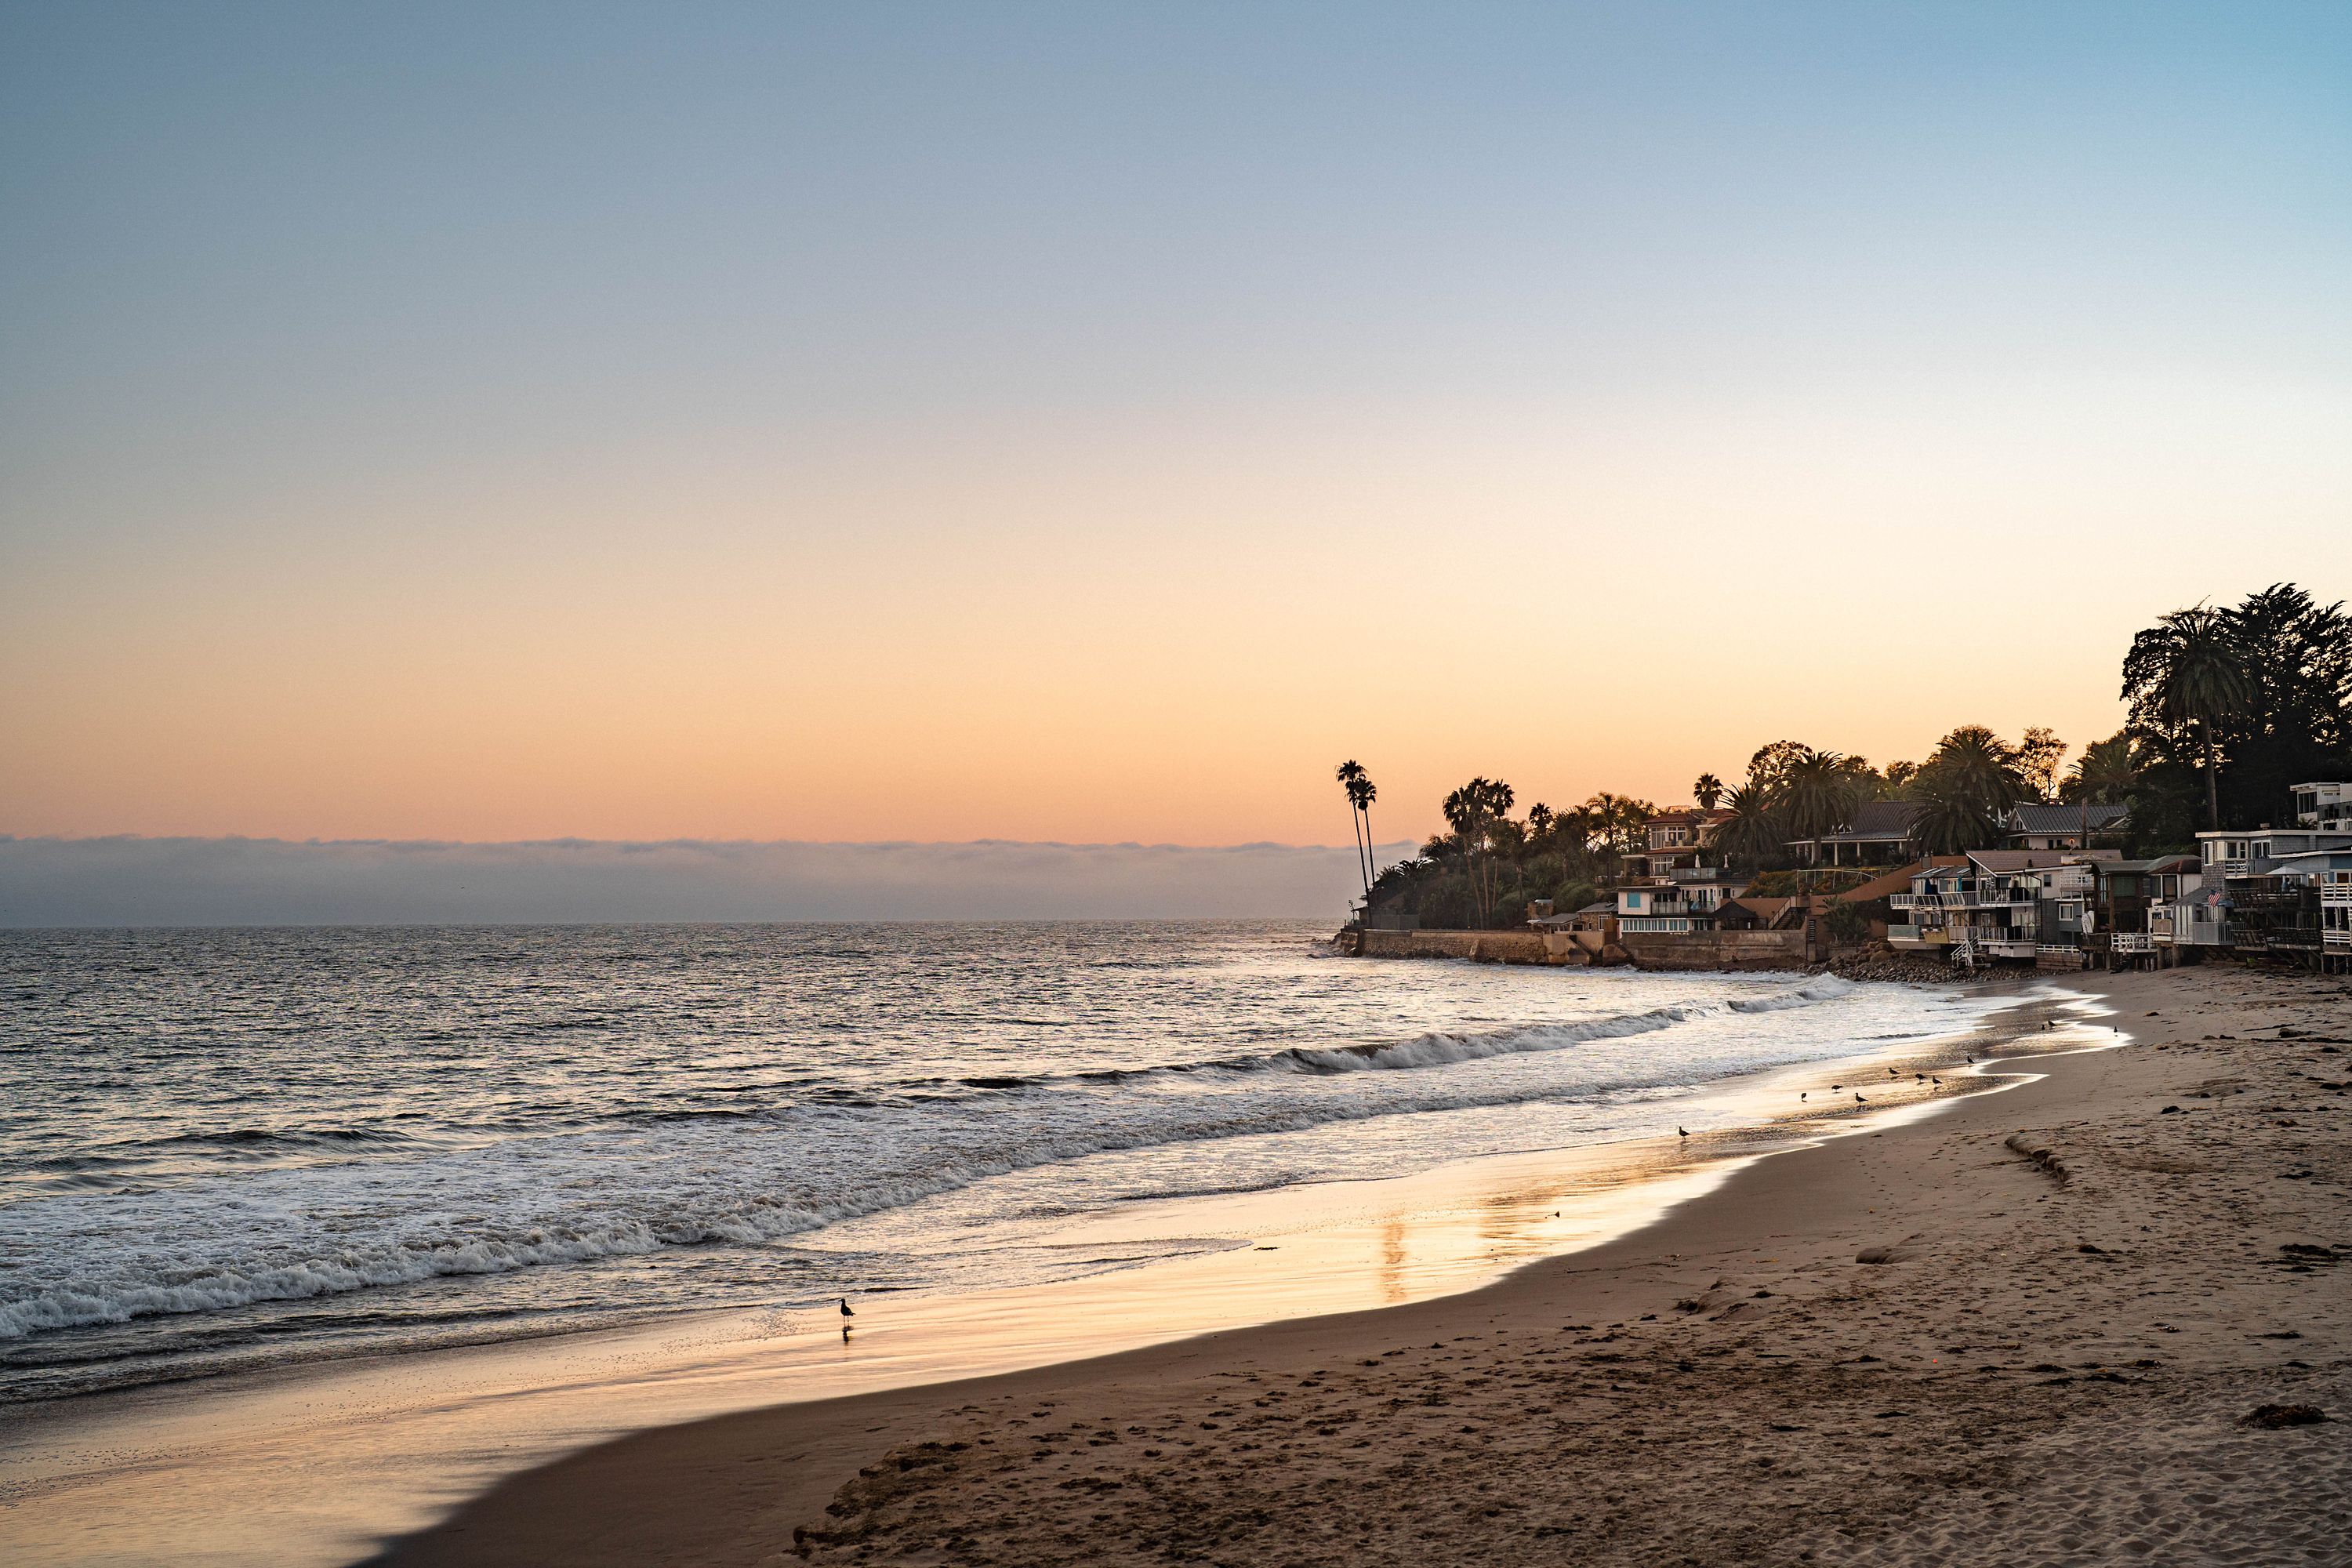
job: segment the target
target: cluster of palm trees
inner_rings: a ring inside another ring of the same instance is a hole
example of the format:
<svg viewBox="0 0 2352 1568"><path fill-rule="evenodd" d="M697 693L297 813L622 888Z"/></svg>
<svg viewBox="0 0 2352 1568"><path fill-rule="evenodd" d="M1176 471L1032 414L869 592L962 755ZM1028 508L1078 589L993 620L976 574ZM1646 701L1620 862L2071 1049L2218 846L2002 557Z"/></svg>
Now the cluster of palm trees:
<svg viewBox="0 0 2352 1568"><path fill-rule="evenodd" d="M2186 795L2201 795L2206 826L2243 825L2272 817L2283 808L2287 786L2303 780L2343 776L2352 766L2352 620L2342 603L2322 606L2294 584L2263 589L2233 606L2198 605L2170 613L2136 637L2123 663L2122 696L2130 703L2130 724L2124 735L2139 764L2134 790L2158 816Z"/></svg>
<svg viewBox="0 0 2352 1568"><path fill-rule="evenodd" d="M2352 776L2352 618L2342 605L2320 605L2294 584L2278 584L2221 609L2201 605L2169 614L2135 638L2122 666L2131 721L2122 732L2090 744L2061 775L2068 747L2049 729L2031 728L2014 743L1977 723L1948 731L1925 761L1873 768L1864 758L1791 741L1774 742L1753 753L1742 783L1728 788L1712 773L1701 773L1691 790L1702 809L1726 811L1712 849L1747 869L1785 864L1789 843L1835 832L1874 799L1915 803L1914 837L1929 853L1954 853L1998 842L2000 817L2021 799L2128 804L2144 846L2185 848L2196 825L2275 819L2284 809L2287 785L2308 779ZM1375 790L1354 761L1337 770L1351 807L1368 900L1409 897L1421 910L1483 926L1513 917L1529 897L1583 901L1617 874L1621 857L1640 850L1654 804L1603 791L1577 807L1556 811L1539 801L1516 821L1509 784L1476 777L1444 797L1448 832L1431 838L1414 859L1378 868L1368 819Z"/></svg>
<svg viewBox="0 0 2352 1568"><path fill-rule="evenodd" d="M1447 795L1441 805L1452 831L1461 857L1475 916L1481 926L1491 923L1499 892L1503 843L1515 797L1511 785L1477 776ZM1523 842L1524 834L1513 834L1509 836Z"/></svg>
<svg viewBox="0 0 2352 1568"><path fill-rule="evenodd" d="M1520 819L1511 816L1517 795L1507 782L1480 776L1448 793L1442 805L1449 829L1428 839L1415 857L1378 871L1368 883L1367 901L1385 907L1401 900L1429 923L1482 927L1516 921L1531 899L1588 902L1617 870L1622 856L1643 846L1646 822L1659 808L1638 797L1602 791L1578 806L1557 810L1538 801ZM1362 770L1350 763L1339 770L1339 782L1356 801L1350 779L1360 779ZM1359 835L1360 848L1369 843L1369 832Z"/></svg>

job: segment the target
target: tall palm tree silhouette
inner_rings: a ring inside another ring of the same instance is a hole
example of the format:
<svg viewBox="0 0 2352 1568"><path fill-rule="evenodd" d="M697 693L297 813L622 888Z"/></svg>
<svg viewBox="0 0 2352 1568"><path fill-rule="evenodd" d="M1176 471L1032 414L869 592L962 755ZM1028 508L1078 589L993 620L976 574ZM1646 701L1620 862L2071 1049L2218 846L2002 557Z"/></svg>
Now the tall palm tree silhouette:
<svg viewBox="0 0 2352 1568"><path fill-rule="evenodd" d="M2201 742L2209 802L2209 826L2219 829L2217 721L2243 710L2252 698L2252 688L2234 645L2233 626L2227 614L2200 605L2163 616L2158 626L2137 635L2123 666L2123 694L2137 709L2149 706L2165 723L2175 726L2196 723Z"/></svg>
<svg viewBox="0 0 2352 1568"><path fill-rule="evenodd" d="M1377 797L1376 784L1360 769L1358 778L1349 790L1351 799L1361 820L1368 895L1370 885L1378 880L1379 873L1375 846L1370 823L1370 810Z"/></svg>
<svg viewBox="0 0 2352 1568"><path fill-rule="evenodd" d="M1369 805L1376 792L1360 763L1351 759L1339 765L1335 772L1336 780L1342 787L1349 803L1352 832L1357 849L1360 876L1368 901L1373 875L1371 866L1373 858L1369 840Z"/></svg>

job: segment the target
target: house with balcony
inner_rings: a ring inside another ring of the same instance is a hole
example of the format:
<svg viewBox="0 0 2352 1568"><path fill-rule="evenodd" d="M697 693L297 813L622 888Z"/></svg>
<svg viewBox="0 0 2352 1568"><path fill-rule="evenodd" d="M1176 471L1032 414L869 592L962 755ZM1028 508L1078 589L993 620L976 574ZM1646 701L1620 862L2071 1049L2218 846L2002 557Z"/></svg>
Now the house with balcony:
<svg viewBox="0 0 2352 1568"><path fill-rule="evenodd" d="M1644 823L1644 847L1624 857L1624 870L1629 879L1663 878L1677 870L1699 869L1721 828L1734 814L1723 809L1687 808L1654 815Z"/></svg>
<svg viewBox="0 0 2352 1568"><path fill-rule="evenodd" d="M2352 973L2352 855L2332 853L2326 868L2314 867L2314 880L2317 901L2321 936L2320 968L2324 973Z"/></svg>
<svg viewBox="0 0 2352 1568"><path fill-rule="evenodd" d="M2177 890L2171 899L2151 905L2148 913L2148 931L2152 942L2172 963L2185 963L2227 946L2230 903L2224 879L2218 875L2208 876L2200 869L2183 873L2179 879Z"/></svg>
<svg viewBox="0 0 2352 1568"><path fill-rule="evenodd" d="M2122 860L2118 851L1987 849L1958 856L1932 858L1912 872L1909 891L1889 894L1888 942L1899 949L1947 950L1966 960L1994 959L2034 961L2044 945L2078 952L2084 934L2098 929L2100 864Z"/></svg>
<svg viewBox="0 0 2352 1568"><path fill-rule="evenodd" d="M1618 890L1616 914L1621 930L1647 933L1676 933L1714 929L1717 911L1744 895L1751 882L1748 877L1717 868L1685 868L1635 882L1622 883Z"/></svg>
<svg viewBox="0 0 2352 1568"><path fill-rule="evenodd" d="M2352 847L2307 851L2260 862L2251 875L2231 879L2230 945L2242 955L2284 961L2327 973L2352 972Z"/></svg>
<svg viewBox="0 0 2352 1568"><path fill-rule="evenodd" d="M2130 813L2127 805L2083 803L2062 805L2035 802L2018 802L2002 816L2001 828L2004 847L2032 850L2081 849L2103 844L2119 847L2130 826Z"/></svg>
<svg viewBox="0 0 2352 1568"><path fill-rule="evenodd" d="M2159 966L2168 959L2157 942L2157 911L2173 909L2182 897L2184 882L2190 889L2201 885L2202 874L2197 856L2177 855L2134 860L2096 861L2097 883L2079 945L2105 961L2106 967Z"/></svg>
<svg viewBox="0 0 2352 1568"><path fill-rule="evenodd" d="M1633 931L1636 933L1680 933L1693 930L1694 910L1673 881L1643 881L1636 886L1622 886L1618 890L1618 931ZM1706 929L1702 923L1695 929Z"/></svg>
<svg viewBox="0 0 2352 1568"><path fill-rule="evenodd" d="M2275 829L2244 836L2242 861L2221 859L2193 866L2177 878L2177 890L2150 906L2147 914L2151 939L2174 963L2227 951L2242 957L2284 961L2330 973L2352 973L2352 845L2301 850L2280 856L2260 855L2258 847L2277 841ZM2234 847L2228 834L2200 836L2226 851Z"/></svg>

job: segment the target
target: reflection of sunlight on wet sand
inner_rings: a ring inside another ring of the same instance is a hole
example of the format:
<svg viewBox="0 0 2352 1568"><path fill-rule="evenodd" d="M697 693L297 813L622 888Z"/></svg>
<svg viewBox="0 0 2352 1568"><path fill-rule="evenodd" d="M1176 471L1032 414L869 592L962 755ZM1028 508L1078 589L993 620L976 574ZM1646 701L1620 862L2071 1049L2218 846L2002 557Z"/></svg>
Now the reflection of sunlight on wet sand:
<svg viewBox="0 0 2352 1568"><path fill-rule="evenodd" d="M1745 1125L1713 1135L1486 1157L1387 1181L1319 1184L1219 1197L1138 1203L1097 1216L1057 1238L1101 1256L1165 1238L1219 1238L1218 1250L1042 1287L934 1297L867 1295L845 1341L835 1312L749 1309L671 1319L646 1328L322 1365L70 1401L16 1413L0 1448L0 1556L16 1563L333 1563L362 1554L373 1538L414 1528L500 1475L616 1433L731 1411L1035 1366L1281 1319L1373 1308L1475 1288L1520 1265L1615 1237L1707 1191L1766 1152L1928 1113L1940 1098L1895 1086L1869 1118L1798 1119L1798 1088L1856 1068L1852 1058L1832 1069L1811 1066L1757 1076L1708 1099L1710 1117ZM2018 1042L2045 1051L2067 1037L2039 1032Z"/></svg>

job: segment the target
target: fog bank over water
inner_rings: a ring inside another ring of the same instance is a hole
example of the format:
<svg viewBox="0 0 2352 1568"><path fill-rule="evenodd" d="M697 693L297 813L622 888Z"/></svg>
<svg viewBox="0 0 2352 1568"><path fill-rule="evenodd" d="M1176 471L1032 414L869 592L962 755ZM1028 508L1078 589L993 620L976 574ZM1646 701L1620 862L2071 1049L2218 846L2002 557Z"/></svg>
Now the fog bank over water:
<svg viewBox="0 0 2352 1568"><path fill-rule="evenodd" d="M725 921L830 920L1340 917L1360 884L1349 847L1082 845L1039 842L860 843L559 840L508 843L348 841L121 837L78 838L0 837L0 927L195 925ZM1383 865L1411 852L1402 842L1381 849Z"/></svg>

